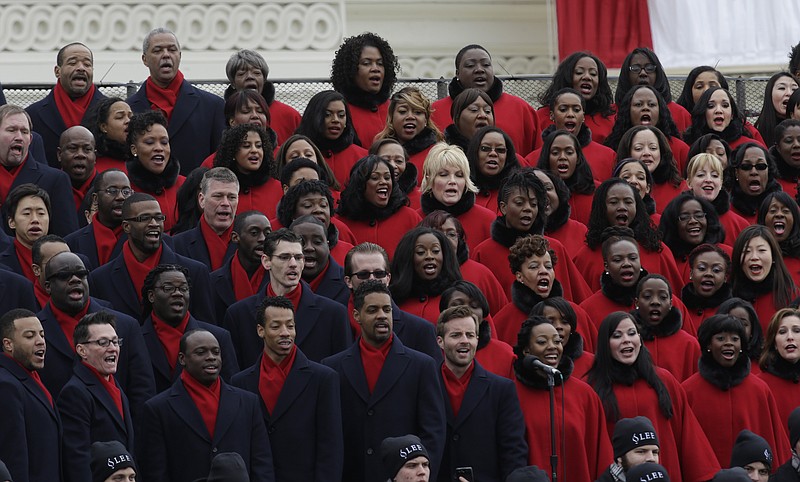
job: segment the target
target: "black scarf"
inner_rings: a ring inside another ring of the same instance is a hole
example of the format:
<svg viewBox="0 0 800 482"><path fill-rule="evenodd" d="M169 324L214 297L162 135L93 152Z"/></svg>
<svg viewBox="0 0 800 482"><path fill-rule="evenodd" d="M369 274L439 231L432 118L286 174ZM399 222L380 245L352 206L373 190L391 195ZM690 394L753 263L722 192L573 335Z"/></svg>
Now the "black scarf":
<svg viewBox="0 0 800 482"><path fill-rule="evenodd" d="M492 85L487 92L493 103L499 99L503 93L503 86L502 82L499 78L495 77ZM460 82L457 77L453 77L448 87L449 97L454 100L459 94L465 90L465 88Z"/></svg>
<svg viewBox="0 0 800 482"><path fill-rule="evenodd" d="M528 315L534 306L545 299L536 293L531 289L522 283L515 280L511 287L511 298L515 306ZM553 285L548 298L563 296L563 290L559 281L553 278Z"/></svg>
<svg viewBox="0 0 800 482"><path fill-rule="evenodd" d="M681 299L687 309L695 310L698 315L702 314L703 310L711 308L716 308L725 301L732 297L731 287L729 283L725 282L720 289L709 297L702 297L697 294L692 283L690 282L682 288Z"/></svg>
<svg viewBox="0 0 800 482"><path fill-rule="evenodd" d="M413 138L405 143L403 145L409 155L412 156L423 151L436 143L437 141L436 135L432 129L426 126L422 131Z"/></svg>
<svg viewBox="0 0 800 482"><path fill-rule="evenodd" d="M450 145L454 145L460 147L465 154L467 152L470 139L465 136L460 132L455 124L451 124L445 128L444 135L445 141Z"/></svg>
<svg viewBox="0 0 800 482"><path fill-rule="evenodd" d="M549 390L547 375L539 369L531 370L526 369L523 363L523 359L518 358L513 363L514 372L518 380L524 385L531 388L542 390ZM561 359L557 368L561 373L563 377L554 376L555 386L562 386L562 377L564 382L566 382L574 370L574 364L571 358L562 354Z"/></svg>
<svg viewBox="0 0 800 482"><path fill-rule="evenodd" d="M733 292L734 295L752 303L757 297L768 293L772 291L774 274L774 269L771 269L770 272L764 280L757 283L742 275L739 279Z"/></svg>
<svg viewBox="0 0 800 482"><path fill-rule="evenodd" d="M568 198L563 200L559 200L559 207L547 217L545 233L550 233L559 229L569 221L571 212L571 206L569 205Z"/></svg>
<svg viewBox="0 0 800 482"><path fill-rule="evenodd" d="M356 206L348 206L346 213L347 217L354 220L366 222L373 226L380 220L384 220L395 214L401 207L409 205L407 196L401 194L394 196L390 196L389 203L384 207L379 207L369 202L365 202L360 204L351 201L349 204L359 204ZM342 209L342 203L340 198L340 203L339 210L340 214L345 215ZM398 185L397 190L401 189Z"/></svg>
<svg viewBox="0 0 800 482"><path fill-rule="evenodd" d="M498 216L493 222L490 229L492 239L507 248L510 248L519 238L524 236L542 233L542 228L537 221L534 223L529 231L525 232L516 230L507 226L505 220L505 216Z"/></svg>
<svg viewBox="0 0 800 482"><path fill-rule="evenodd" d="M750 373L750 359L741 352L733 367L727 368L723 367L715 361L710 353L706 351L702 353L699 362L699 372L702 377L711 384L723 391L727 391L736 386L740 385Z"/></svg>
<svg viewBox="0 0 800 482"><path fill-rule="evenodd" d="M355 137L355 131L352 126L352 122L349 122L351 128L345 128L342 134L337 139L331 140L321 136L314 141L325 157L329 157L344 150L354 143Z"/></svg>
<svg viewBox="0 0 800 482"><path fill-rule="evenodd" d="M266 162L262 162L261 166L256 171L250 172L242 172L237 166L233 166L232 170L236 176L238 180L240 188L240 192L248 193L250 189L260 186L267 182L271 176L271 163Z"/></svg>
<svg viewBox="0 0 800 482"><path fill-rule="evenodd" d="M729 193L723 188L722 188L717 196L711 203L716 210L717 214L721 216L729 211L731 206L731 202Z"/></svg>
<svg viewBox="0 0 800 482"><path fill-rule="evenodd" d="M172 187L175 183L180 173L180 162L174 157L170 157L164 170L161 174L156 174L146 169L136 156L126 162L129 180L138 187L149 193L161 194L165 190Z"/></svg>
<svg viewBox="0 0 800 482"><path fill-rule="evenodd" d="M790 166L782 157L778 151L776 146L773 146L768 150L778 170L778 177L784 180L797 183L800 178L800 168ZM794 197L795 193L789 193Z"/></svg>
<svg viewBox="0 0 800 482"><path fill-rule="evenodd" d="M477 351L485 347L490 343L491 339L491 327L487 320L482 320L479 326L478 337L478 342Z"/></svg>
<svg viewBox="0 0 800 482"><path fill-rule="evenodd" d="M416 165L409 162L407 162L406 167L404 171L397 180L398 185L403 192L410 194L414 189L417 185L417 179L418 171Z"/></svg>
<svg viewBox="0 0 800 482"><path fill-rule="evenodd" d="M609 299L614 302L626 306L633 306L634 300L636 297L636 285L629 287L625 287L615 282L607 272L604 272L601 276L600 281L602 293ZM639 279L648 274L643 268L640 272Z"/></svg>
<svg viewBox="0 0 800 482"><path fill-rule="evenodd" d="M441 210L447 212L453 216L458 217L471 209L475 203L475 193L465 189L465 191L462 196L456 204L449 206L445 205L437 200L430 191L421 195L421 207L424 214L426 215L436 210Z"/></svg>
<svg viewBox="0 0 800 482"><path fill-rule="evenodd" d="M446 279L441 276L437 276L437 278L430 280L423 280L416 277L412 285L409 297L409 299L416 298L420 301L425 301L427 298L437 296L444 292L455 280Z"/></svg>
<svg viewBox="0 0 800 482"><path fill-rule="evenodd" d="M763 367L763 371L776 376L782 379L790 381L796 384L800 382L800 363L790 363L775 353L775 356Z"/></svg>
<svg viewBox="0 0 800 482"><path fill-rule="evenodd" d="M584 344L583 339L580 334L573 330L570 334L569 340L563 348L563 356L572 359L573 361L576 360L582 356L584 352L583 348Z"/></svg>
<svg viewBox="0 0 800 482"><path fill-rule="evenodd" d="M630 387L641 377L636 369L635 363L630 365L624 364L612 358L608 377L612 384L620 384ZM643 346L641 349L645 349Z"/></svg>
<svg viewBox="0 0 800 482"><path fill-rule="evenodd" d="M676 334L681 329L682 325L681 312L673 305L668 313L662 321L656 325L651 324L640 317L639 310L636 309L630 312L636 323L640 328L640 333L643 340L648 341L653 341L656 337L663 338Z"/></svg>
<svg viewBox="0 0 800 482"><path fill-rule="evenodd" d="M128 157L130 153L127 145L109 138L106 136L102 142L102 146L98 145L98 155L113 158L124 162Z"/></svg>
<svg viewBox="0 0 800 482"><path fill-rule="evenodd" d="M779 183L774 179L770 179L767 183L763 192L756 196L751 196L743 192L738 181L734 181L733 189L732 204L738 211L746 215L751 216L757 214L759 208L762 202L767 195L773 192L782 190Z"/></svg>
<svg viewBox="0 0 800 482"><path fill-rule="evenodd" d="M377 93L372 93L364 91L353 85L352 88L347 88L342 93L345 97L348 103L355 106L370 110L372 112L377 112L379 106L388 100L391 93L389 89L382 89Z"/></svg>

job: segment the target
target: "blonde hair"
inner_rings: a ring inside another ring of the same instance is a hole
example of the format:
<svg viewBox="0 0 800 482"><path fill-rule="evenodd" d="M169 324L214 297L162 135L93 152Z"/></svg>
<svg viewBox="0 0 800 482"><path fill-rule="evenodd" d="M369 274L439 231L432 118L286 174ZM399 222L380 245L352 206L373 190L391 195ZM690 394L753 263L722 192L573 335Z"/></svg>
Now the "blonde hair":
<svg viewBox="0 0 800 482"><path fill-rule="evenodd" d="M459 147L453 145L449 145L443 142L439 142L432 146L423 164L423 178L420 186L420 190L422 194L430 192L433 186L433 179L439 171L445 167L453 167L463 172L466 182L466 190L475 193L479 191L478 189L470 178L470 170L469 163L465 154Z"/></svg>
<svg viewBox="0 0 800 482"><path fill-rule="evenodd" d="M437 142L444 140L442 133L432 120L431 100L424 95L417 87L410 86L405 87L394 94L391 98L389 106L385 125L382 131L377 134L373 142L387 138L397 139L397 134L392 124L392 119L395 111L399 105L404 103L408 105L411 110L419 110L425 112L426 126L434 132Z"/></svg>
<svg viewBox="0 0 800 482"><path fill-rule="evenodd" d="M724 172L722 162L716 155L708 153L700 153L690 159L687 165L687 181L694 177L702 167L709 166L714 171L718 172L722 176Z"/></svg>

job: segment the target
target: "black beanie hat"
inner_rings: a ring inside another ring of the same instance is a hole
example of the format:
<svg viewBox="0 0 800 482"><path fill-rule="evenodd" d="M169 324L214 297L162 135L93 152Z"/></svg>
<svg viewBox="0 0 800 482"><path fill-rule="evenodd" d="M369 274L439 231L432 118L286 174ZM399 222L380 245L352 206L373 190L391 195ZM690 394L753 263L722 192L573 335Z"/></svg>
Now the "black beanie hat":
<svg viewBox="0 0 800 482"><path fill-rule="evenodd" d="M550 482L548 475L541 469L534 465L532 466L522 467L518 468L511 472L505 480L505 482Z"/></svg>
<svg viewBox="0 0 800 482"><path fill-rule="evenodd" d="M406 462L415 458L422 456L429 460L429 456L419 437L411 434L399 437L389 437L383 440L380 447L381 457L386 475L389 479L393 479Z"/></svg>
<svg viewBox="0 0 800 482"><path fill-rule="evenodd" d="M13 482L9 471L7 467L3 461L0 461L0 481L9 481Z"/></svg>
<svg viewBox="0 0 800 482"><path fill-rule="evenodd" d="M108 442L94 442L91 446L91 461L90 465L93 482L103 482L117 471L126 468L136 468L133 458L125 447L118 441L110 441Z"/></svg>
<svg viewBox="0 0 800 482"><path fill-rule="evenodd" d="M615 426L612 441L613 450L615 459L621 457L634 448L645 445L654 445L659 446L658 439L653 424L647 417L641 416L630 418L626 418L619 420Z"/></svg>
<svg viewBox="0 0 800 482"><path fill-rule="evenodd" d="M749 476L745 470L741 467L734 467L727 469L722 469L713 477L712 482L751 482Z"/></svg>
<svg viewBox="0 0 800 482"><path fill-rule="evenodd" d="M744 428L738 435L731 452L730 467L743 467L748 464L755 462L763 462L768 468L772 468L773 457L771 448L765 439L754 433Z"/></svg>
<svg viewBox="0 0 800 482"><path fill-rule="evenodd" d="M800 407L796 407L791 413L788 420L789 437L790 439L791 449L794 450L797 444L800 439Z"/></svg>
<svg viewBox="0 0 800 482"><path fill-rule="evenodd" d="M662 465L649 462L645 462L629 469L626 474L626 482L670 482L670 479L666 469Z"/></svg>

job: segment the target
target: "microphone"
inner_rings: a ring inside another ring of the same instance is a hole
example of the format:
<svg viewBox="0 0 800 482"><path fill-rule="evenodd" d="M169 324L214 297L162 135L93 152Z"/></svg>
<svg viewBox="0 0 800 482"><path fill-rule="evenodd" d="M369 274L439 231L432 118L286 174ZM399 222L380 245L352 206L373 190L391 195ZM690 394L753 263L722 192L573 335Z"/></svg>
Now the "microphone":
<svg viewBox="0 0 800 482"><path fill-rule="evenodd" d="M523 361L523 365L526 369L531 370L538 368L552 375L556 376L556 375L560 376L561 374L559 370L548 365L544 363L536 357L531 355L526 355Z"/></svg>

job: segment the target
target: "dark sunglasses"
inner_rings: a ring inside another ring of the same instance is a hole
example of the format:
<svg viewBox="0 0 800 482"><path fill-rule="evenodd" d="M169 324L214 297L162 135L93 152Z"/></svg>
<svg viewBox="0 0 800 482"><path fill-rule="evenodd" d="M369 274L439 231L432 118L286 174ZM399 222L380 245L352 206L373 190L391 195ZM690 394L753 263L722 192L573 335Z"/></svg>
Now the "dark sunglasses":
<svg viewBox="0 0 800 482"><path fill-rule="evenodd" d="M742 163L744 164L740 164L737 168L744 171L750 171L754 168L759 171L763 171L768 169L768 164L764 163L753 164L749 163Z"/></svg>
<svg viewBox="0 0 800 482"><path fill-rule="evenodd" d="M70 271L62 271L51 274L46 280L50 280L54 278L61 281L66 281L70 280L73 276L77 276L78 278L83 279L87 278L89 274L89 270L83 269L82 270Z"/></svg>
<svg viewBox="0 0 800 482"><path fill-rule="evenodd" d="M384 270L367 271L365 270L353 273L353 277L354 276L361 280L367 280L372 276L376 279L381 279L385 278L388 274L388 272Z"/></svg>

